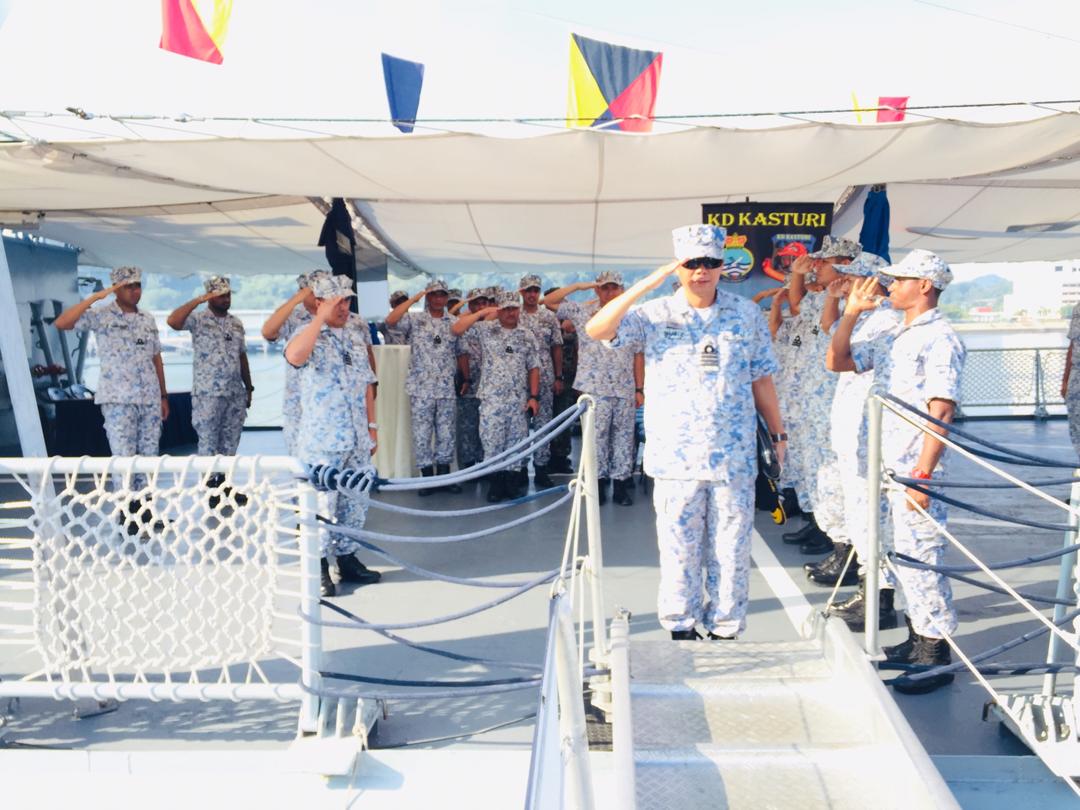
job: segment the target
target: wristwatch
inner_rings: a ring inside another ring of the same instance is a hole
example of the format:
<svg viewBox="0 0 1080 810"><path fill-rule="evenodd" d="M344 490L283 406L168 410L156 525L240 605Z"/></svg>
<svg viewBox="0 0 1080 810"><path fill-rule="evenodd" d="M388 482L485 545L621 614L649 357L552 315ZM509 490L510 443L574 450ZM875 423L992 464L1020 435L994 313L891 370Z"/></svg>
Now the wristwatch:
<svg viewBox="0 0 1080 810"><path fill-rule="evenodd" d="M788 440L788 435L785 431L780 433L774 433L770 434L770 438L774 443L787 442Z"/></svg>
<svg viewBox="0 0 1080 810"><path fill-rule="evenodd" d="M368 424L368 428L372 430L377 430L379 425L375 422L369 422Z"/></svg>
<svg viewBox="0 0 1080 810"><path fill-rule="evenodd" d="M913 468L910 473L910 478L926 480L932 480L932 475L919 468Z"/></svg>

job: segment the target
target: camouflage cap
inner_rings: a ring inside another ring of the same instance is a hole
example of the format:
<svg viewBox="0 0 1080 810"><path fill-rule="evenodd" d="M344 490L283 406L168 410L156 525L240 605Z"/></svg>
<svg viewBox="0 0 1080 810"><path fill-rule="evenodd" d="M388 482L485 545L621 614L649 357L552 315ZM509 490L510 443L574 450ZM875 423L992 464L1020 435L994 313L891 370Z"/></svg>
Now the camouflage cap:
<svg viewBox="0 0 1080 810"><path fill-rule="evenodd" d="M410 297L404 290L396 290L390 293L389 300L393 304L399 303Z"/></svg>
<svg viewBox="0 0 1080 810"><path fill-rule="evenodd" d="M727 234L725 229L719 226L699 224L675 228L672 233L674 256L680 261L696 258L708 258L723 259L725 242Z"/></svg>
<svg viewBox="0 0 1080 810"><path fill-rule="evenodd" d="M534 288L542 289L542 281L539 275L530 274L522 277L518 286L519 291L523 291L527 289Z"/></svg>
<svg viewBox="0 0 1080 810"><path fill-rule="evenodd" d="M440 293L438 292L446 293L450 292L444 280L436 278L430 281L426 286L424 290L425 294Z"/></svg>
<svg viewBox="0 0 1080 810"><path fill-rule="evenodd" d="M448 291L448 295L450 300L460 301L462 298L462 290L458 288L453 288Z"/></svg>
<svg viewBox="0 0 1080 810"><path fill-rule="evenodd" d="M111 285L125 285L141 283L141 276L142 272L140 268L132 266L122 266L111 271L110 276L110 281Z"/></svg>
<svg viewBox="0 0 1080 810"><path fill-rule="evenodd" d="M471 288L465 297L466 302L471 302L479 298L484 298L488 297L488 293L487 288Z"/></svg>
<svg viewBox="0 0 1080 810"><path fill-rule="evenodd" d="M329 277L330 273L325 270L317 269L297 276L298 289L307 289L312 287L314 282L319 278L324 277Z"/></svg>
<svg viewBox="0 0 1080 810"><path fill-rule="evenodd" d="M493 300L497 297L499 293L503 292L503 288L498 285L494 285L486 288L486 297L487 297Z"/></svg>
<svg viewBox="0 0 1080 810"><path fill-rule="evenodd" d="M355 296L352 280L343 275L332 276L326 274L315 279L311 287L316 298L322 299Z"/></svg>
<svg viewBox="0 0 1080 810"><path fill-rule="evenodd" d="M228 278L223 276L212 276L204 281L204 288L207 293L215 295L223 295L231 292L231 286Z"/></svg>
<svg viewBox="0 0 1080 810"><path fill-rule="evenodd" d="M932 252L921 249L914 249L897 264L881 269L879 273L893 277L926 279L930 280L935 288L943 291L953 279L953 274L947 263L940 257Z"/></svg>
<svg viewBox="0 0 1080 810"><path fill-rule="evenodd" d="M808 254L811 258L818 259L843 258L853 259L861 253L862 247L860 243L851 239L840 237L834 237L830 235L825 235L820 250Z"/></svg>
<svg viewBox="0 0 1080 810"><path fill-rule="evenodd" d="M621 273L614 271L603 271L596 276L596 285L615 284L619 286L623 286L623 279Z"/></svg>
<svg viewBox="0 0 1080 810"><path fill-rule="evenodd" d="M521 307L521 302L519 294L515 292L504 291L497 294L495 305L500 309Z"/></svg>
<svg viewBox="0 0 1080 810"><path fill-rule="evenodd" d="M847 265L833 264L833 269L842 274L863 277L869 277L881 271L888 266L888 262L880 256L866 252L862 252Z"/></svg>

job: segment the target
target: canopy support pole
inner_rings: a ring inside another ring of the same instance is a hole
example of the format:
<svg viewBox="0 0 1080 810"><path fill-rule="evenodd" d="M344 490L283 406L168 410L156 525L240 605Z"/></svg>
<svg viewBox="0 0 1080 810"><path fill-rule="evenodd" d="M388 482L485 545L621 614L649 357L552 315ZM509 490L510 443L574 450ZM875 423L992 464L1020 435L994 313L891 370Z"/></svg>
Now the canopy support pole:
<svg viewBox="0 0 1080 810"><path fill-rule="evenodd" d="M4 241L0 235L0 357L3 361L8 392L11 402L23 457L46 457L47 453L37 402L37 398L30 373L29 364Z"/></svg>

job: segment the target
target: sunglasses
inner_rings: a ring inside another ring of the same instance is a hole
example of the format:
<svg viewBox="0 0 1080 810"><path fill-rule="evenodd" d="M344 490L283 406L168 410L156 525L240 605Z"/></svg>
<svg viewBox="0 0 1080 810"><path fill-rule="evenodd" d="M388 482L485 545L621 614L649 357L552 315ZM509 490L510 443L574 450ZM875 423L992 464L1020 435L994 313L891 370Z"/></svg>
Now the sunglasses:
<svg viewBox="0 0 1080 810"><path fill-rule="evenodd" d="M723 266L723 260L710 257L701 257L687 260L683 262L682 266L688 269L692 270L700 268L711 269L717 269Z"/></svg>

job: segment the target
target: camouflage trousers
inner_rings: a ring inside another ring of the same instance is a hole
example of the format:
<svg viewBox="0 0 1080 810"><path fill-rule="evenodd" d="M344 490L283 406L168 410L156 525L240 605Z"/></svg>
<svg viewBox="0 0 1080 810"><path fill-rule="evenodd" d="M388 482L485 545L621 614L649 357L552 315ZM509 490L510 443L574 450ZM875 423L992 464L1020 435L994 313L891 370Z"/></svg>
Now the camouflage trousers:
<svg viewBox="0 0 1080 810"><path fill-rule="evenodd" d="M889 583L900 586L906 602L907 614L916 633L924 637L938 638L955 633L958 623L949 579L936 572L896 565L896 575L888 577ZM882 500L887 509L895 551L927 564L939 566L944 562L945 540L938 532L933 522L917 511L907 508L907 501L900 487L890 488ZM946 526L947 510L944 503L932 499L927 513L939 524Z"/></svg>
<svg viewBox="0 0 1080 810"><path fill-rule="evenodd" d="M463 468L480 462L483 458L483 448L480 438L479 428L480 422L479 412L480 406L480 400L475 397L460 397L456 403L456 444L458 467Z"/></svg>
<svg viewBox="0 0 1080 810"><path fill-rule="evenodd" d="M421 468L441 464L450 465L453 461L455 445L456 400L451 398L429 398L410 396L413 447L416 465Z"/></svg>
<svg viewBox="0 0 1080 810"><path fill-rule="evenodd" d="M1075 452L1080 456L1080 373L1071 374L1065 403L1067 408L1069 432Z"/></svg>
<svg viewBox="0 0 1080 810"><path fill-rule="evenodd" d="M162 429L162 415L160 403L153 405L143 405L109 403L100 405L111 454L115 456L159 456L159 445ZM146 485L146 477L140 474L132 476L131 485L132 489L143 489Z"/></svg>
<svg viewBox="0 0 1080 810"><path fill-rule="evenodd" d="M297 452L296 445L302 410L300 397L298 369L287 364L286 371L286 378L282 412L283 438L289 455L295 456Z"/></svg>
<svg viewBox="0 0 1080 810"><path fill-rule="evenodd" d="M362 529L366 521L367 503L339 492L332 491L320 494L320 499L325 496L327 512L333 516L338 524L353 529ZM368 447L362 447L346 452L322 454L317 456L300 458L303 462L311 465L326 464L341 468L359 468L371 464L371 456ZM324 526L320 531L320 557L342 556L354 553L361 548L358 542L354 539L328 529Z"/></svg>
<svg viewBox="0 0 1080 810"><path fill-rule="evenodd" d="M554 394L551 386L543 383L540 388L538 400L539 408L538 413L533 421L536 428L542 427L551 421L553 417ZM533 455L533 463L538 466L545 466L549 463L551 456L551 443L549 442L538 448Z"/></svg>
<svg viewBox="0 0 1080 810"><path fill-rule="evenodd" d="M749 602L750 556L754 509L754 477L744 477L731 482L694 481L655 478L653 495L660 564L660 583L658 597L658 615L661 625L669 631L691 629L698 623L717 635L734 636L744 631Z"/></svg>
<svg viewBox="0 0 1080 810"><path fill-rule="evenodd" d="M634 459L635 403L633 397L611 397L592 395L596 402L595 416L596 427L598 478L630 479L633 471Z"/></svg>
<svg viewBox="0 0 1080 810"><path fill-rule="evenodd" d="M551 457L569 459L571 455L572 444L571 437L572 429L567 429L549 443ZM553 413L561 413L575 404L578 395L576 391L567 387L563 393L554 397L553 408Z"/></svg>
<svg viewBox="0 0 1080 810"><path fill-rule="evenodd" d="M198 435L198 445L197 454L201 456L223 455L232 456L236 454L247 413L245 392L239 392L232 396L196 396L192 398L192 424Z"/></svg>
<svg viewBox="0 0 1080 810"><path fill-rule="evenodd" d="M490 459L526 437L528 429L526 412L519 398L508 401L489 399L481 400L479 415L480 421L480 434L485 458ZM525 463L522 459L508 468L512 470L521 470Z"/></svg>

